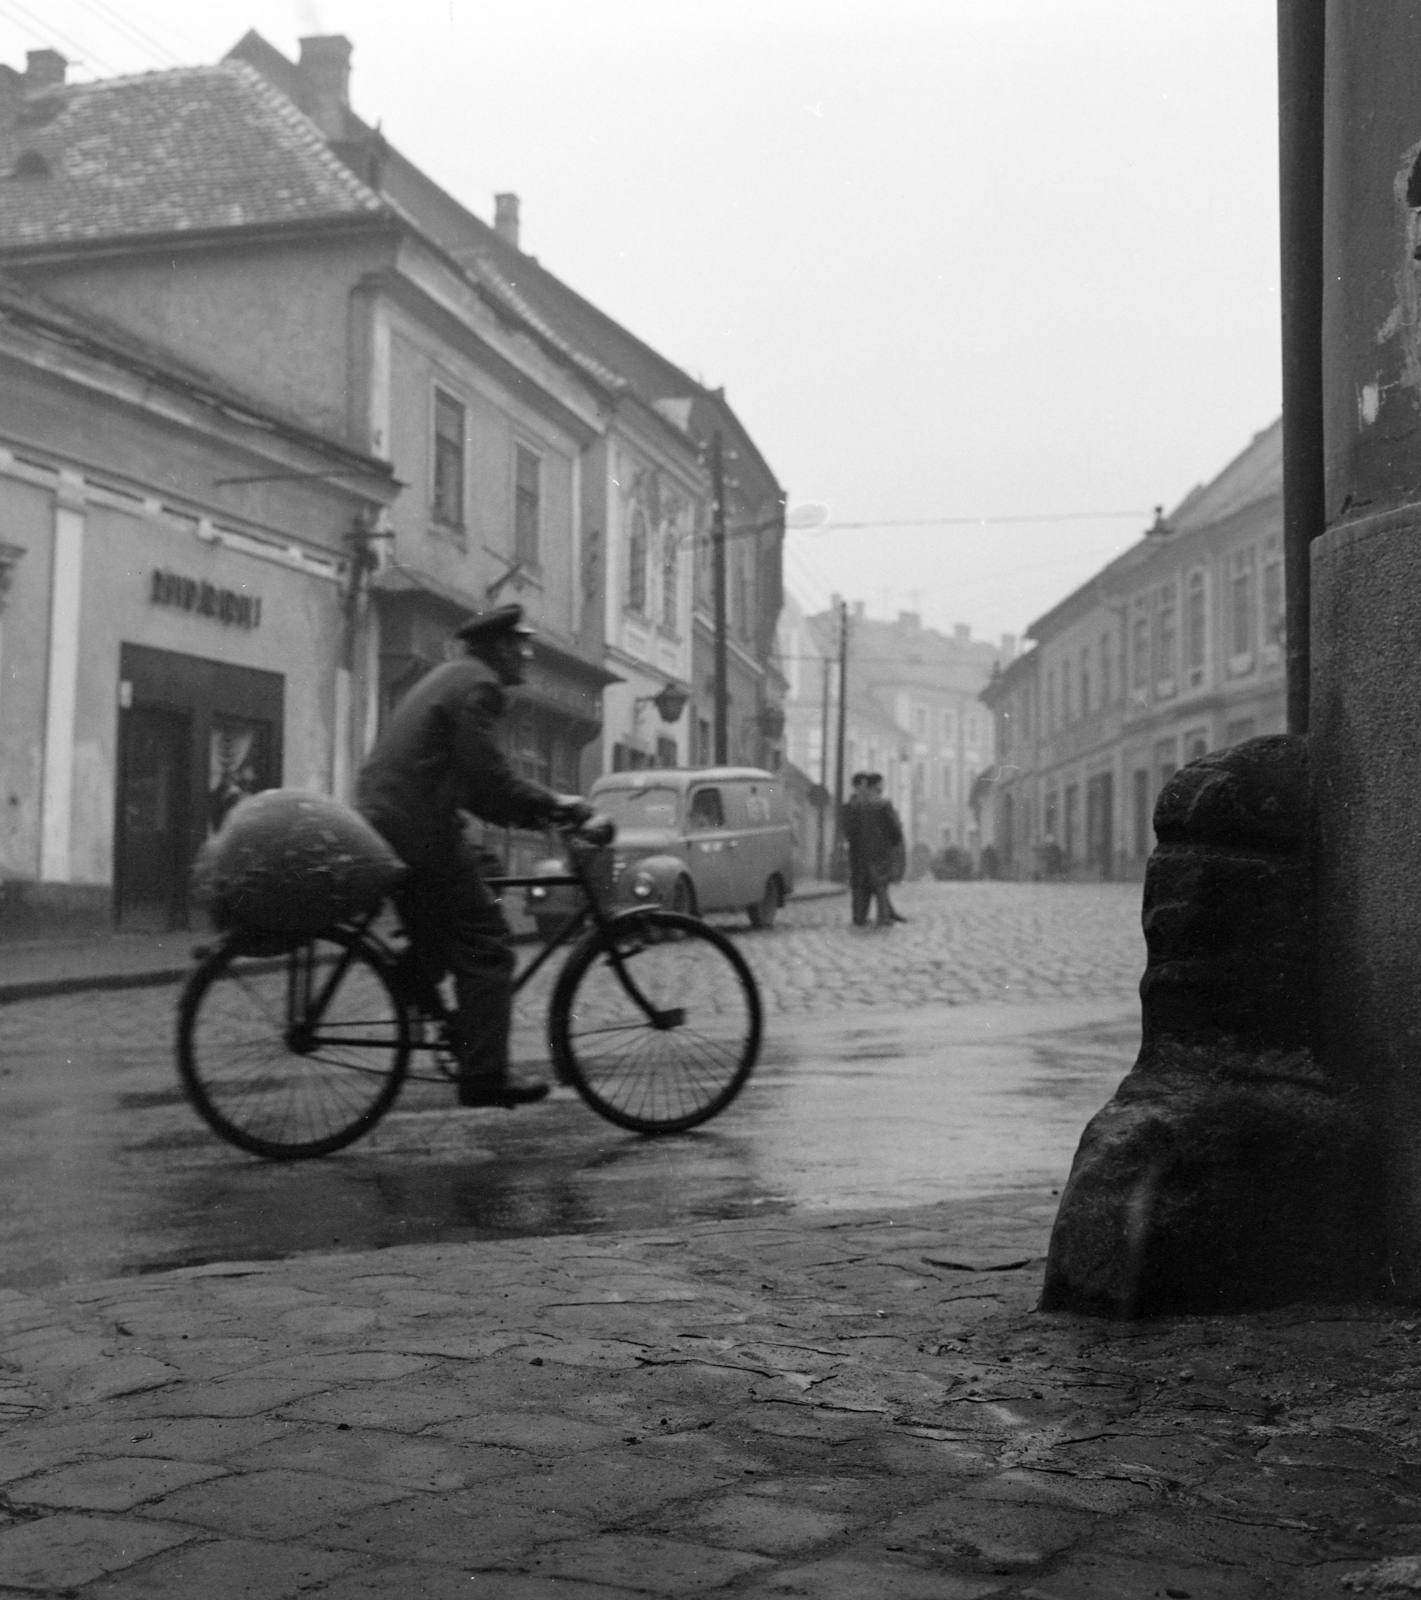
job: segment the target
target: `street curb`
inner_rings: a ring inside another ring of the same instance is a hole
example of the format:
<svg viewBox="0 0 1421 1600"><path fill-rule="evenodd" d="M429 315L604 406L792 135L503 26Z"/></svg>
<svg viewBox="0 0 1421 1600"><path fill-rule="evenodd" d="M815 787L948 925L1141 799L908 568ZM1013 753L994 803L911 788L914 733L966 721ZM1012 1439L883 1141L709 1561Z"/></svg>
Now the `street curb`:
<svg viewBox="0 0 1421 1600"><path fill-rule="evenodd" d="M102 973L0 983L0 1006L22 1001L82 992L112 991L144 987L156 987L182 982L192 969L192 962L180 966L121 973Z"/></svg>

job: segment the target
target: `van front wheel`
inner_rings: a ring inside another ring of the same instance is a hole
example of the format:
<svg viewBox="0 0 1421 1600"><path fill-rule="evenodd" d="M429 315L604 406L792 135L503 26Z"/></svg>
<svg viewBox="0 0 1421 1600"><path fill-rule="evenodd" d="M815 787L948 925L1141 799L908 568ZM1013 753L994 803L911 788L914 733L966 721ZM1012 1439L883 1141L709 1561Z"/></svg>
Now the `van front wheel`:
<svg viewBox="0 0 1421 1600"><path fill-rule="evenodd" d="M747 911L752 928L767 930L773 927L782 901L782 892L779 879L773 876L766 883L760 900L748 906Z"/></svg>

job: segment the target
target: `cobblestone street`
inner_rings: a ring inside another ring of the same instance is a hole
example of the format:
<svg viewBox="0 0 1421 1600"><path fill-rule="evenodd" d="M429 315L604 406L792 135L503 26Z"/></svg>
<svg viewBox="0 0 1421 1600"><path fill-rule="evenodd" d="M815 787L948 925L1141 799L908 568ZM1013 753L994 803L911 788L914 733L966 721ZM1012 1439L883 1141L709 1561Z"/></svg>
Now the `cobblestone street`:
<svg viewBox="0 0 1421 1600"><path fill-rule="evenodd" d="M403 1242L656 1225L672 1218L746 1214L756 1206L918 1204L1015 1182L1059 1182L1081 1126L1127 1068L1137 1035L1135 990L1143 963L1136 885L926 884L903 886L898 901L909 923L889 930L851 928L846 895L791 904L768 933L722 918L758 975L767 1008L763 1061L737 1105L691 1138L646 1143L601 1122L567 1089L528 1113L458 1113L447 1081L410 1081L385 1121L345 1153L318 1162L274 1167L231 1150L202 1125L178 1089L173 1061L176 985L66 995L0 1005L0 1074L8 1114L0 1128L0 1224L8 1283L18 1287L140 1266ZM552 969L518 999L515 1056L524 1074L546 1076L545 1022Z"/></svg>
<svg viewBox="0 0 1421 1600"><path fill-rule="evenodd" d="M912 920L895 929L852 928L846 895L786 905L773 931L749 932L743 918L711 919L736 935L760 982L768 1014L803 1015L874 1006L904 1007L943 1002L1134 999L1144 963L1137 884L924 883L896 887L895 904ZM0 1008L0 1045L5 1056L168 1050L173 1027L174 989L158 987L34 1000ZM556 958L520 998L521 1059L536 1058L547 999L558 965Z"/></svg>

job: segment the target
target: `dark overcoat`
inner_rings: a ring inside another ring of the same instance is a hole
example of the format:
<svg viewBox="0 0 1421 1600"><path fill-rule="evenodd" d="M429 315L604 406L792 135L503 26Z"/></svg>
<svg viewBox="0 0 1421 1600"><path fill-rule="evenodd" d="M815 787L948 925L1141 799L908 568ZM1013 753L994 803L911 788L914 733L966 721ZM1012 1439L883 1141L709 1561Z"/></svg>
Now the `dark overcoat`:
<svg viewBox="0 0 1421 1600"><path fill-rule="evenodd" d="M479 659L467 657L443 664L429 673L401 700L362 768L357 781L356 807L382 834L406 863L415 868L456 847L462 830L458 812L467 811L497 826L545 827L559 804L553 792L517 776L496 742L495 728L508 700L497 674Z"/></svg>

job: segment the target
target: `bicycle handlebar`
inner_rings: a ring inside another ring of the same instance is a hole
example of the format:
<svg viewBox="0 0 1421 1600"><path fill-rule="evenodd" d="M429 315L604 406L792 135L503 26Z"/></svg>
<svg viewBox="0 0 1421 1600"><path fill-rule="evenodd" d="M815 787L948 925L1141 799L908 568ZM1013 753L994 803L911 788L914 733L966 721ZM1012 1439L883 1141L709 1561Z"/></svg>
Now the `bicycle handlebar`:
<svg viewBox="0 0 1421 1600"><path fill-rule="evenodd" d="M569 842L580 842L595 848L605 848L613 843L616 835L616 823L610 818L599 814L574 822L554 822L554 829Z"/></svg>

